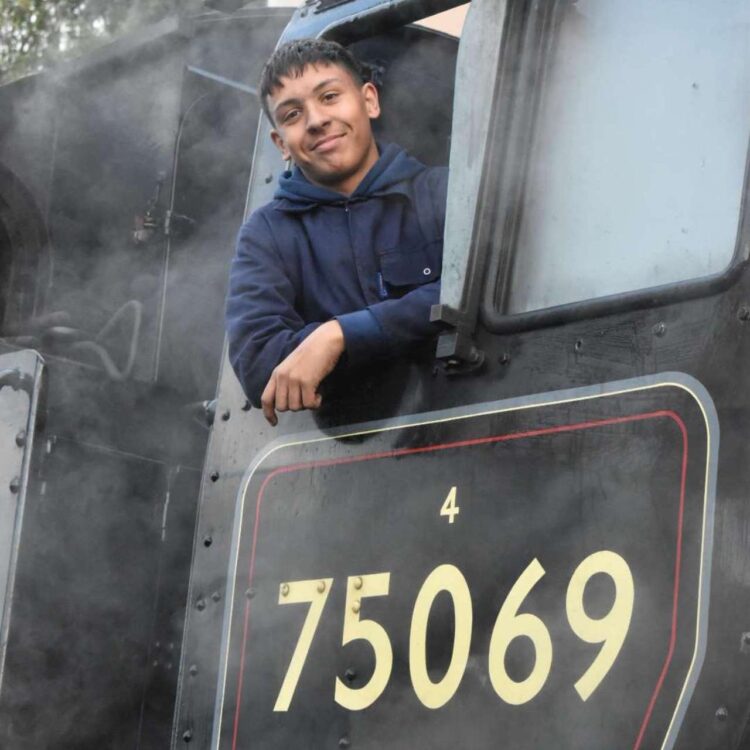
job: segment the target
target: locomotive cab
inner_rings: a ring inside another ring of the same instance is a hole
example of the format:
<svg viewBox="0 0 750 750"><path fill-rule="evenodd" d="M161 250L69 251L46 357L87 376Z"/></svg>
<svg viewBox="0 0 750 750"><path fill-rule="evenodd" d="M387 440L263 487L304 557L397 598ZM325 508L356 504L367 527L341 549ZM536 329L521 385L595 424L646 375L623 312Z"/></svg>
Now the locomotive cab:
<svg viewBox="0 0 750 750"><path fill-rule="evenodd" d="M750 685L746 677L747 556L742 538L748 515L744 430L750 407L741 385L747 362L747 281L748 17L742 3L731 0L708 10L701 3L472 1L457 53L450 145L450 175L440 304L431 313L442 328L436 351L344 383L324 414L287 415L275 432L248 406L230 369L223 367L218 404L228 417L212 434L201 496L175 734L217 748L261 746L487 747L501 737L509 747L740 748L745 742ZM307 3L295 16L281 39L321 35L356 45L362 56L402 25L456 3L400 2ZM277 157L261 124L247 210L268 200ZM408 125L395 138L409 141Z"/></svg>

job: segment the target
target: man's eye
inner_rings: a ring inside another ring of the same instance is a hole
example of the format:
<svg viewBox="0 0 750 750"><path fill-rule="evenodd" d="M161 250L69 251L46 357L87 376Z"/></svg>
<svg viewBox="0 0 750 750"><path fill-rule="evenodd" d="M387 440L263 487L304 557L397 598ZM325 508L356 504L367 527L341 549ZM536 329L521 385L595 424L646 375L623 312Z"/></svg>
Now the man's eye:
<svg viewBox="0 0 750 750"><path fill-rule="evenodd" d="M338 95L338 92L331 91L333 92L326 92L323 96L323 100L327 102L331 101L337 98L339 94Z"/></svg>
<svg viewBox="0 0 750 750"><path fill-rule="evenodd" d="M295 109L287 111L282 117L282 122L287 123L295 119L299 114L299 110Z"/></svg>

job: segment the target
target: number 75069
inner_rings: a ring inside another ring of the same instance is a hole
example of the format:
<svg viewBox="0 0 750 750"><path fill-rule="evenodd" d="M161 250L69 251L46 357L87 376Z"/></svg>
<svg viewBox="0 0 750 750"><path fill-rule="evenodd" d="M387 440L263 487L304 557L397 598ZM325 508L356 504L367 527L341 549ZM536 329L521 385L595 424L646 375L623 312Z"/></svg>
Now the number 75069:
<svg viewBox="0 0 750 750"><path fill-rule="evenodd" d="M464 675L470 651L473 617L471 595L465 578L456 566L445 564L437 567L426 578L415 600L411 623L409 645L409 664L411 680L416 696L428 708L439 709L453 697ZM595 659L574 686L583 702L591 696L614 664L628 633L633 609L634 589L632 574L626 561L614 551L602 550L587 557L575 570L567 587L566 614L573 632L586 643L603 644ZM513 705L521 705L533 699L543 687L551 670L553 658L553 645L548 629L540 618L530 613L518 613L523 601L546 573L535 558L516 581L499 610L492 632L488 656L488 672L493 689L502 700ZM348 710L362 710L373 704L385 690L392 672L393 650L389 637L382 625L373 620L360 618L361 601L366 598L384 596L389 594L390 572L348 577L342 646L359 639L367 641L374 651L375 667L367 685L354 689L336 676L333 699ZM333 578L283 583L280 588L279 604L310 603L309 609L273 710L283 712L289 708L332 585ZM454 607L455 625L452 653L448 669L437 683L428 676L426 645L427 628L431 607L438 594L445 591L450 595ZM615 597L609 612L599 619L589 618L584 609L583 598L586 585L593 576L600 573L608 575L615 584ZM527 677L519 681L512 679L505 669L505 656L511 642L522 635L531 640L535 653L535 663Z"/></svg>

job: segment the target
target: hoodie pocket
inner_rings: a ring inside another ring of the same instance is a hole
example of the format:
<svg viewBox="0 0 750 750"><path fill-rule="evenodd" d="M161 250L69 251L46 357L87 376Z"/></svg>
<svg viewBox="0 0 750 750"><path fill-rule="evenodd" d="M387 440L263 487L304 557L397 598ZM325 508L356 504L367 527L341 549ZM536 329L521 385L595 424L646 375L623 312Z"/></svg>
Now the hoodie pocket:
<svg viewBox="0 0 750 750"><path fill-rule="evenodd" d="M423 244L417 248L406 250L401 247L384 251L379 256L381 273L384 281L390 289L404 293L411 288L435 281L440 278L441 270L441 263L442 241L437 240Z"/></svg>

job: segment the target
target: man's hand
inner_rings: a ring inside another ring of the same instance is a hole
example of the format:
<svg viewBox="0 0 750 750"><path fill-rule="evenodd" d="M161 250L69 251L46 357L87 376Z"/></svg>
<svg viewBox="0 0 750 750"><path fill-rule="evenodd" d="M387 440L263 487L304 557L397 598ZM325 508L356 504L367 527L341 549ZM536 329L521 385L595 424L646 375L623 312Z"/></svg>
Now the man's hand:
<svg viewBox="0 0 750 750"><path fill-rule="evenodd" d="M277 425L276 411L294 411L319 408L322 397L317 393L317 389L322 380L333 370L345 348L344 336L340 324L334 319L323 324L312 333L274 369L261 397L262 406L265 417L272 426Z"/></svg>

